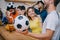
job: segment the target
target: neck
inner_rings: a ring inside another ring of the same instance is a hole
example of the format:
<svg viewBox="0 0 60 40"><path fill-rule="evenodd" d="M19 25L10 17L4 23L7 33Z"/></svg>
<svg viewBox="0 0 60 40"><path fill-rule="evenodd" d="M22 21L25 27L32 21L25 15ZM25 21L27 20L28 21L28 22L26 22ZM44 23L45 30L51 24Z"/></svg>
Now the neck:
<svg viewBox="0 0 60 40"><path fill-rule="evenodd" d="M48 13L52 12L52 11L56 10L56 6L55 8L54 4L50 4L47 9Z"/></svg>
<svg viewBox="0 0 60 40"><path fill-rule="evenodd" d="M36 19L35 18L35 16L31 17L32 20Z"/></svg>
<svg viewBox="0 0 60 40"><path fill-rule="evenodd" d="M43 9L42 7L40 10L40 13Z"/></svg>
<svg viewBox="0 0 60 40"><path fill-rule="evenodd" d="M38 10L40 10L40 12L45 8L42 7Z"/></svg>
<svg viewBox="0 0 60 40"><path fill-rule="evenodd" d="M31 17L32 20L34 20L34 17Z"/></svg>

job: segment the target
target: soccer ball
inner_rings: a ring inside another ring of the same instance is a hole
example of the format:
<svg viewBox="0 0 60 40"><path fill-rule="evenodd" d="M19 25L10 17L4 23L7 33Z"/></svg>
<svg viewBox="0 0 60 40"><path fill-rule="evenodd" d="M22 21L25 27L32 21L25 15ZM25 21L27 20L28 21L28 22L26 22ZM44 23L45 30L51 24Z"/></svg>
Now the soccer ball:
<svg viewBox="0 0 60 40"><path fill-rule="evenodd" d="M14 7L14 3L13 2L9 2L9 4L7 6L7 10L12 9L16 8Z"/></svg>
<svg viewBox="0 0 60 40"><path fill-rule="evenodd" d="M10 7L14 5L14 3L12 2L8 2L10 3L6 6Z"/></svg>
<svg viewBox="0 0 60 40"><path fill-rule="evenodd" d="M14 5L14 2L9 2L9 5Z"/></svg>
<svg viewBox="0 0 60 40"><path fill-rule="evenodd" d="M19 31L25 31L23 30L28 29L29 25L29 20L26 16L22 15L20 15L16 17L14 21L14 28Z"/></svg>

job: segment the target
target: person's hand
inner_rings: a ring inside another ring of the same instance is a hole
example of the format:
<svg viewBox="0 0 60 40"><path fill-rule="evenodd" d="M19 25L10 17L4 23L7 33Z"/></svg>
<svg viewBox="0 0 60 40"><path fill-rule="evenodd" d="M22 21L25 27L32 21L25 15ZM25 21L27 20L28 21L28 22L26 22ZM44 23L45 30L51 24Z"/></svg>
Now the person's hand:
<svg viewBox="0 0 60 40"><path fill-rule="evenodd" d="M21 34L27 35L28 34L28 30L27 29L23 31L20 31Z"/></svg>
<svg viewBox="0 0 60 40"><path fill-rule="evenodd" d="M28 30L27 29L23 31L19 30L19 31L17 30L15 31L20 33L26 35L28 34Z"/></svg>

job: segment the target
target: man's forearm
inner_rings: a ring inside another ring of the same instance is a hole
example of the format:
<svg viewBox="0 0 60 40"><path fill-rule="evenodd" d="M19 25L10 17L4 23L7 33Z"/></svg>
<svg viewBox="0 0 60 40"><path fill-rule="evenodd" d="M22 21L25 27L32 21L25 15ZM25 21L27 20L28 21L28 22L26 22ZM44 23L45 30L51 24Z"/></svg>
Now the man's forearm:
<svg viewBox="0 0 60 40"><path fill-rule="evenodd" d="M47 34L39 34L29 33L28 35L35 38L40 39L50 38L49 37L49 35Z"/></svg>

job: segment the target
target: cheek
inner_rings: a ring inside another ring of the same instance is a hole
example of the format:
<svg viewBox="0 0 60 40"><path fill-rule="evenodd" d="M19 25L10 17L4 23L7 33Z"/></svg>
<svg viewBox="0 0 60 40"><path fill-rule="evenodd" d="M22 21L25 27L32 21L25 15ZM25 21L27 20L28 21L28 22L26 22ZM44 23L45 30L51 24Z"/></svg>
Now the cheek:
<svg viewBox="0 0 60 40"><path fill-rule="evenodd" d="M40 7L42 4L43 3L39 3Z"/></svg>
<svg viewBox="0 0 60 40"><path fill-rule="evenodd" d="M40 8L40 5L38 5L38 8Z"/></svg>
<svg viewBox="0 0 60 40"><path fill-rule="evenodd" d="M22 11L23 15L25 12L26 11Z"/></svg>
<svg viewBox="0 0 60 40"><path fill-rule="evenodd" d="M18 10L17 8L17 12L20 12L19 8Z"/></svg>
<svg viewBox="0 0 60 40"><path fill-rule="evenodd" d="M25 10L21 11L24 12L25 12Z"/></svg>
<svg viewBox="0 0 60 40"><path fill-rule="evenodd" d="M45 2L49 3L51 1L48 0Z"/></svg>
<svg viewBox="0 0 60 40"><path fill-rule="evenodd" d="M18 13L20 13L22 12L18 10Z"/></svg>
<svg viewBox="0 0 60 40"><path fill-rule="evenodd" d="M28 17L29 16L32 14L28 13Z"/></svg>
<svg viewBox="0 0 60 40"><path fill-rule="evenodd" d="M12 12L12 10L9 11Z"/></svg>

